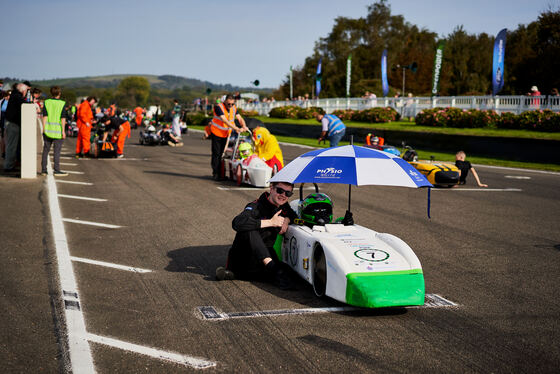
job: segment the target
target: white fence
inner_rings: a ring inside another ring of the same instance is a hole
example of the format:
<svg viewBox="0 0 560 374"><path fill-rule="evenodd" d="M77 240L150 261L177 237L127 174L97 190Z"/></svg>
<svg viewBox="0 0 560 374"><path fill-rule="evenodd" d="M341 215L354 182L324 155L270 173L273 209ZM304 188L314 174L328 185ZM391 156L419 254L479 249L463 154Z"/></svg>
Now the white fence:
<svg viewBox="0 0 560 374"><path fill-rule="evenodd" d="M536 96L532 97L524 96L456 96L451 97L421 97L381 98L368 99L358 98L339 98L317 99L302 101L284 101L249 103L241 100L236 104L240 109L257 111L261 115L266 116L273 108L291 105L296 105L303 108L316 107L321 107L328 113L338 110L362 110L377 107L394 107L403 117L415 117L417 113L425 109L437 107L452 107L464 109L494 110L499 113L506 112L512 112L518 114L529 110L542 109L549 109L556 112L560 112L560 96Z"/></svg>

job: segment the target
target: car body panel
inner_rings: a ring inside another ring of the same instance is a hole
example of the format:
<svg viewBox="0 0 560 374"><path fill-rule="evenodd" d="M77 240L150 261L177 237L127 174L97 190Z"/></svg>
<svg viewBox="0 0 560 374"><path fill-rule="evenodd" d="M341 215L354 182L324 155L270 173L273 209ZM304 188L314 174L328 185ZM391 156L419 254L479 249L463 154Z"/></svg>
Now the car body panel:
<svg viewBox="0 0 560 374"><path fill-rule="evenodd" d="M441 186L448 187L453 186L459 183L459 175L460 177L459 169L454 165L446 163L425 161L409 161L410 164L426 177L426 179L435 186Z"/></svg>
<svg viewBox="0 0 560 374"><path fill-rule="evenodd" d="M312 227L291 225L281 240L280 259L286 263L306 281L313 284L314 280L314 261L315 251L322 250L326 261L326 284L325 295L339 301L352 305L369 308L412 305L423 305L425 290L421 263L410 247L402 240L390 234L377 232L359 225L345 226L341 224L328 224L324 226L317 225Z"/></svg>

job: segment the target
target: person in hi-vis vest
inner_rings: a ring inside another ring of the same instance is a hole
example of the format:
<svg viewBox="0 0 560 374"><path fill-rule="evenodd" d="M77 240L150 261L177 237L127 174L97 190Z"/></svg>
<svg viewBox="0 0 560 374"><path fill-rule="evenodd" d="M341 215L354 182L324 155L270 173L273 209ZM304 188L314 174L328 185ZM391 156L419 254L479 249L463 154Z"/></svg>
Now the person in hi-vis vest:
<svg viewBox="0 0 560 374"><path fill-rule="evenodd" d="M322 131L320 136L318 140L319 143L325 139L329 139L330 147L336 147L340 141L344 136L346 131L346 127L340 118L335 115L316 112L315 111L314 115L317 121L321 122L322 126Z"/></svg>
<svg viewBox="0 0 560 374"><path fill-rule="evenodd" d="M41 167L42 168L41 175L48 175L47 167L48 155L52 144L54 144L54 176L67 176L68 174L60 170L60 156L63 142L66 137L65 131L66 117L65 101L61 100L61 88L58 86L54 86L49 90L53 98L45 100L42 114L43 130L43 147Z"/></svg>
<svg viewBox="0 0 560 374"><path fill-rule="evenodd" d="M211 134L210 136L212 143L211 149L212 153L211 159L212 173L213 173L212 177L214 180L218 180L222 177L220 172L221 158L227 143L230 131L236 131L238 134L245 131L248 131L245 121L237 111L233 95L227 94L224 101L215 105L213 110L214 114L210 127ZM240 128L235 123L235 119L239 120Z"/></svg>

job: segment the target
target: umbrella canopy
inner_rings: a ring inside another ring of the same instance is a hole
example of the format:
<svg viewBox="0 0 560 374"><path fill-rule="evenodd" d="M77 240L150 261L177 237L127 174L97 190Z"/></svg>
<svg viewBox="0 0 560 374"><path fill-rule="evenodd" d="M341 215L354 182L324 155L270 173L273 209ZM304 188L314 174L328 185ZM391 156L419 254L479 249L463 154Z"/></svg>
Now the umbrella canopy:
<svg viewBox="0 0 560 374"><path fill-rule="evenodd" d="M401 158L389 153L369 148L351 145L316 150L308 152L296 158L269 180L273 182L306 183L334 183L354 185L358 186L363 185L398 186L415 188L424 187L433 187L431 183L420 173L407 162Z"/></svg>

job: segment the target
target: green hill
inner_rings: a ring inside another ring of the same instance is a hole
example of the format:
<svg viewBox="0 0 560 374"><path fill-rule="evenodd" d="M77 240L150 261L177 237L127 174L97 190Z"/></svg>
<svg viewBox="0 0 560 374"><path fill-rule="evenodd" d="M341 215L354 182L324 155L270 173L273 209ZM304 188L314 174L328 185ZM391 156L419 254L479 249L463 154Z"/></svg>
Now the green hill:
<svg viewBox="0 0 560 374"><path fill-rule="evenodd" d="M253 87L243 87L233 86L229 84L222 85L196 79L170 75L162 75L158 76L154 75L138 74L119 74L115 75L111 75L84 77L50 79L46 80L35 80L31 82L34 85L44 87L56 85L68 88L116 88L121 80L130 76L140 76L146 78L149 82L152 88L168 90L181 89L185 87L202 91L209 87L213 91L262 91L266 92L272 90L267 88L257 89ZM4 82L12 82L18 80L13 78L4 78Z"/></svg>

